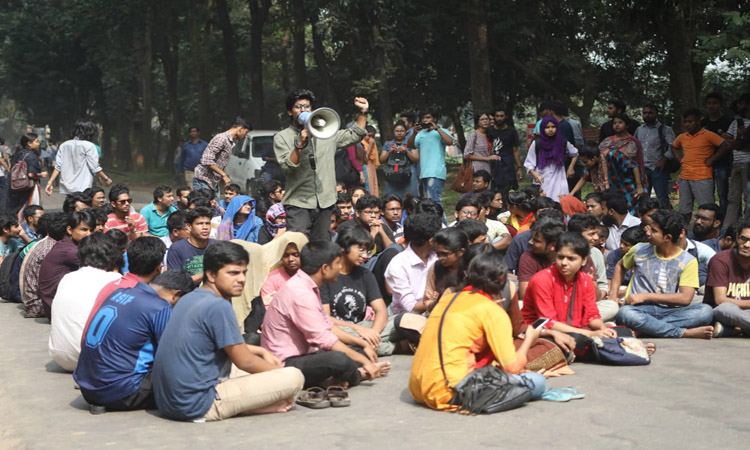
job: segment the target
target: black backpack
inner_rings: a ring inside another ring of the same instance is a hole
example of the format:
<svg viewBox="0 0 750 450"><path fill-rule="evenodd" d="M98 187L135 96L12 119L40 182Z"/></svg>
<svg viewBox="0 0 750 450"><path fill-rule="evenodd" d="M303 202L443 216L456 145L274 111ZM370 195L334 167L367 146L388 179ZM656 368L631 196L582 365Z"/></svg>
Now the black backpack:
<svg viewBox="0 0 750 450"><path fill-rule="evenodd" d="M412 176L411 163L406 153L407 152L391 152L385 165L384 172L385 180L392 185L402 186L408 184Z"/></svg>
<svg viewBox="0 0 750 450"><path fill-rule="evenodd" d="M3 259L2 264L0 267L0 297L7 301L14 302L20 302L20 295L16 299L16 293L20 294L19 290L19 278L17 273L15 277L11 277L16 261L19 260L19 255L22 249L19 249L11 253Z"/></svg>
<svg viewBox="0 0 750 450"><path fill-rule="evenodd" d="M350 160L346 148L340 148L336 150L334 163L335 165L336 182L342 182L347 185L352 185L357 184L360 180L359 174Z"/></svg>

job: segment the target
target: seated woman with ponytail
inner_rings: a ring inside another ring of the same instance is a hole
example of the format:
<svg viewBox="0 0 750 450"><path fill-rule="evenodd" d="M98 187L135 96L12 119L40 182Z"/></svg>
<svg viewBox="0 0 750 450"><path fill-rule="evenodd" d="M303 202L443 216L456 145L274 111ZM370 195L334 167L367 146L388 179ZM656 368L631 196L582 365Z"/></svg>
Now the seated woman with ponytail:
<svg viewBox="0 0 750 450"><path fill-rule="evenodd" d="M477 368L477 357L487 350L493 355L493 363L530 388L532 399L540 398L546 387L546 380L543 375L536 373L520 373L526 364L528 351L539 336L539 332L532 327L526 329L524 342L517 351L514 346L511 322L506 312L497 303L507 282L506 271L502 256L494 252L486 252L476 257L468 267L464 286L458 294L446 295L438 301L429 317L413 361L409 385L410 393L417 402L438 410L457 410L458 406L450 404L455 391L446 385L446 378L452 387Z"/></svg>

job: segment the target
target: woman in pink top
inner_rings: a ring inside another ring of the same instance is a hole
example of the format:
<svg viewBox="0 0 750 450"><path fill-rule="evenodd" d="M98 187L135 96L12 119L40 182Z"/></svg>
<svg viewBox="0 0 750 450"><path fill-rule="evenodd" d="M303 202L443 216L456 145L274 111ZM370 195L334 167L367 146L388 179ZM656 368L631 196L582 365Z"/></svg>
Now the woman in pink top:
<svg viewBox="0 0 750 450"><path fill-rule="evenodd" d="M268 276L261 289L261 297L265 305L269 305L277 291L297 272L300 266L300 253L296 243L292 243L287 244L281 259L283 265L271 271Z"/></svg>

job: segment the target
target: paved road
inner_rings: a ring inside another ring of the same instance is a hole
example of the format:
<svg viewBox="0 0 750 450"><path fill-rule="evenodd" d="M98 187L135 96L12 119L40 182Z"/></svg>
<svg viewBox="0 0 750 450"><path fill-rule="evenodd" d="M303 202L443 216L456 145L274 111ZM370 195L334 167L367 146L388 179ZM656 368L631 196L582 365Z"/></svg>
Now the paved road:
<svg viewBox="0 0 750 450"><path fill-rule="evenodd" d="M24 319L18 305L0 302L0 448L26 449L163 448L367 448L396 449L500 447L613 448L743 448L750 438L747 404L750 392L747 376L750 365L746 357L750 341L739 338L716 341L691 341L659 340L657 356L651 366L623 368L573 364L576 374L549 381L552 386L576 386L587 398L569 403L536 402L516 410L490 416L466 417L427 409L413 403L407 389L410 356L390 357L394 368L388 377L351 389L352 406L344 409L309 410L298 406L286 414L236 418L218 423L197 424L173 422L159 417L153 410L91 416L79 392L74 390L72 377L52 362L46 350L50 326L37 319Z"/></svg>

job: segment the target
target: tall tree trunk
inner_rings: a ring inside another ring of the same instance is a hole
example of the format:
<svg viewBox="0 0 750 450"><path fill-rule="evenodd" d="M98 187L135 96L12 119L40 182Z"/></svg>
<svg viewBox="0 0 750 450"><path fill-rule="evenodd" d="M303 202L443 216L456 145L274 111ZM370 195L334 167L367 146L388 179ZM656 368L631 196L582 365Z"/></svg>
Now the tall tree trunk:
<svg viewBox="0 0 750 450"><path fill-rule="evenodd" d="M479 0L470 0L466 5L467 11L467 40L469 47L471 94L474 113L489 111L492 107L492 87L489 54L488 49L487 14L484 8L485 4Z"/></svg>
<svg viewBox="0 0 750 450"><path fill-rule="evenodd" d="M263 30L271 4L271 0L248 0L251 15L250 38L250 68L251 90L251 121L258 126L263 127L269 125L269 115L265 114L263 75L263 61L262 57L263 37Z"/></svg>
<svg viewBox="0 0 750 450"><path fill-rule="evenodd" d="M462 150L465 148L466 142L465 132L462 124L458 109L457 107L452 107L448 109L449 113L449 116L453 122L456 135L457 139L456 145Z"/></svg>
<svg viewBox="0 0 750 450"><path fill-rule="evenodd" d="M190 62L193 66L196 78L198 103L198 125L202 132L208 134L212 132L210 101L210 81L208 76L207 61L205 46L208 41L206 34L209 9L205 7L205 0L192 0L188 2L187 15L188 22L187 26L190 48L192 57Z"/></svg>
<svg viewBox="0 0 750 450"><path fill-rule="evenodd" d="M661 25L658 30L665 42L666 50L666 67L669 74L669 81L670 97L673 103L673 123L676 132L682 130L682 113L687 109L697 104L696 82L693 70L693 56L692 51L695 46L696 39L695 35L686 22L685 12L677 5L675 9L667 10L662 16Z"/></svg>
<svg viewBox="0 0 750 450"><path fill-rule="evenodd" d="M139 124L136 127L136 141L138 144L137 152L140 156L139 161L142 159L144 167L151 169L155 167L155 153L152 147L152 137L151 126L153 115L152 74L153 57L152 34L154 19L154 8L149 4L146 9L140 44L137 50L138 54L137 58L138 64L138 80L141 93L141 107Z"/></svg>
<svg viewBox="0 0 750 450"><path fill-rule="evenodd" d="M120 170L127 171L131 169L132 165L130 134L132 122L130 116L121 113L117 119L116 127L117 145L117 155L118 167Z"/></svg>
<svg viewBox="0 0 750 450"><path fill-rule="evenodd" d="M168 168L174 159L176 149L181 132L182 114L179 99L178 79L179 67L179 40L177 36L179 24L177 11L171 8L159 19L165 27L160 27L160 50L167 90L169 142L167 148L166 164Z"/></svg>
<svg viewBox="0 0 750 450"><path fill-rule="evenodd" d="M377 110L379 122L381 138L389 140L393 138L393 120L394 114L391 101L391 92L388 74L388 66L386 62L385 50L379 26L377 22L377 14L372 15L375 21L372 25L372 40L374 48L375 60L375 64L378 69L378 103Z"/></svg>
<svg viewBox="0 0 750 450"><path fill-rule="evenodd" d="M291 91L291 76L289 64L289 42L291 38L291 32L288 28L284 34L282 40L282 48L281 71L281 80L282 90L285 94Z"/></svg>
<svg viewBox="0 0 750 450"><path fill-rule="evenodd" d="M292 26L293 48L293 58L292 63L294 75L294 81L297 88L308 88L308 81L305 60L306 47L305 40L305 27L306 23L305 10L305 4L304 0L292 0L292 13L293 17Z"/></svg>
<svg viewBox="0 0 750 450"><path fill-rule="evenodd" d="M310 20L311 24L314 56L318 72L318 77L322 80L325 92L321 100L330 107L341 113L341 102L339 96L334 87L333 82L334 78L330 69L330 65L325 53L323 40L317 23L318 19L318 11L313 11L310 15Z"/></svg>
<svg viewBox="0 0 750 450"><path fill-rule="evenodd" d="M240 114L239 73L236 51L235 35L230 18L228 5L226 0L215 0L217 9L218 22L222 32L222 39L225 64L226 92L226 113L232 119Z"/></svg>

